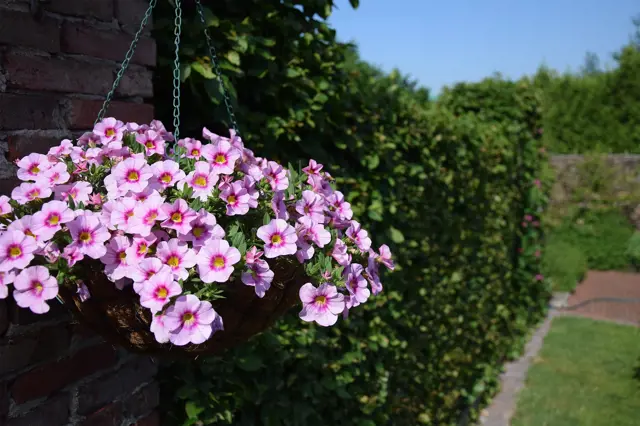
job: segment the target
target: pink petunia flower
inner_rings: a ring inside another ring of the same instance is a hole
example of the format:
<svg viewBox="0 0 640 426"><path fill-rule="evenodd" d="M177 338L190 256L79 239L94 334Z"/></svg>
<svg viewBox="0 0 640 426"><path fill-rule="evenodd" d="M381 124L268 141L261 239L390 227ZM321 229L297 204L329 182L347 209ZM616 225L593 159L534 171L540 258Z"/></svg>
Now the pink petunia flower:
<svg viewBox="0 0 640 426"><path fill-rule="evenodd" d="M271 203L271 207L275 214L276 219L288 220L290 216L289 215L286 205L284 201L285 195L284 191L275 191Z"/></svg>
<svg viewBox="0 0 640 426"><path fill-rule="evenodd" d="M310 283L306 283L300 288L299 293L300 298L303 304L303 308L298 316L304 321L309 322L315 322L322 326L330 326L336 323L339 314L343 312L345 308L344 296L337 291L336 287L328 283L323 283L317 288Z"/></svg>
<svg viewBox="0 0 640 426"><path fill-rule="evenodd" d="M296 230L284 220L280 219L272 219L269 224L259 227L256 234L264 243L265 258L273 258L285 255L293 255L297 250L296 243L297 239Z"/></svg>
<svg viewBox="0 0 640 426"><path fill-rule="evenodd" d="M165 315L163 314L158 314L153 316L152 321L150 326L150 330L154 335L157 342L161 343L165 343L169 342L170 332L167 328L164 323L164 319Z"/></svg>
<svg viewBox="0 0 640 426"><path fill-rule="evenodd" d="M353 212L350 203L344 201L344 195L339 191L335 191L334 193L327 197L327 201L333 208L335 213L340 219L345 220L350 220L353 216Z"/></svg>
<svg viewBox="0 0 640 426"><path fill-rule="evenodd" d="M163 319L164 326L170 331L169 341L177 346L183 346L189 343L200 344L209 339L213 333L214 322L219 316L212 307L211 303L205 301L201 301L194 295L185 295L177 298L174 304L170 306L165 312Z"/></svg>
<svg viewBox="0 0 640 426"><path fill-rule="evenodd" d="M202 201L206 201L207 199L212 193L218 180L218 174L213 171L210 165L207 162L199 161L195 163L195 169L177 184L179 189L183 190L185 185L193 189L193 197L198 198Z"/></svg>
<svg viewBox="0 0 640 426"><path fill-rule="evenodd" d="M126 129L123 122L122 122L114 118L110 117L104 119L100 122L95 125L93 132L100 137L101 144L107 144L111 142L117 141L121 141L123 137L124 133Z"/></svg>
<svg viewBox="0 0 640 426"><path fill-rule="evenodd" d="M33 214L32 227L31 231L45 241L51 239L55 234L57 232L62 229L62 225L71 221L76 218L74 212L70 209L66 202L55 200L45 203L42 207L41 211Z"/></svg>
<svg viewBox="0 0 640 426"><path fill-rule="evenodd" d="M196 265L196 255L194 251L188 247L188 245L175 238L168 241L163 241L158 244L156 252L156 256L166 265L170 268L175 278L184 280L188 278L189 274L187 269Z"/></svg>
<svg viewBox="0 0 640 426"><path fill-rule="evenodd" d="M192 159L199 160L202 155L202 149L203 145L202 142L196 139L188 138L182 140L182 145L185 149L186 153L186 157Z"/></svg>
<svg viewBox="0 0 640 426"><path fill-rule="evenodd" d="M113 168L112 173L118 186L120 193L126 193L127 191L140 192L146 188L148 184L148 181L153 175L152 171L145 159L133 158L128 158L118 164Z"/></svg>
<svg viewBox="0 0 640 426"><path fill-rule="evenodd" d="M269 161L263 171L264 175L265 176L273 191L282 191L286 190L289 186L289 180L287 170L277 163L272 161Z"/></svg>
<svg viewBox="0 0 640 426"><path fill-rule="evenodd" d="M67 201L70 196L76 204L83 203L85 204L88 203L90 194L93 192L93 188L89 182L79 181L72 184L64 185L60 185L54 188L55 194L55 198L62 201Z"/></svg>
<svg viewBox="0 0 640 426"><path fill-rule="evenodd" d="M302 171L308 175L319 175L321 170L323 169L323 165L322 164L318 164L315 160L311 159L310 158L308 166L302 169Z"/></svg>
<svg viewBox="0 0 640 426"><path fill-rule="evenodd" d="M154 162L150 167L153 175L149 182L149 186L154 189L161 191L174 185L179 181L185 178L185 173L180 168L179 164L172 160Z"/></svg>
<svg viewBox="0 0 640 426"><path fill-rule="evenodd" d="M18 187L14 188L10 197L20 204L23 205L35 200L41 199L45 199L51 196L52 192L51 188L40 183L25 182Z"/></svg>
<svg viewBox="0 0 640 426"><path fill-rule="evenodd" d="M53 165L45 155L37 153L32 153L16 162L16 164L19 168L17 172L17 176L20 180L27 181L35 181L42 176L44 172L50 168Z"/></svg>
<svg viewBox="0 0 640 426"><path fill-rule="evenodd" d="M76 294L77 294L81 302L85 302L87 300L91 298L91 296L90 292L88 288L84 283L85 282L81 282L79 283L78 284Z"/></svg>
<svg viewBox="0 0 640 426"><path fill-rule="evenodd" d="M12 270L7 272L0 272L0 299L5 299L8 295L8 285L14 282L15 274Z"/></svg>
<svg viewBox="0 0 640 426"><path fill-rule="evenodd" d="M163 270L163 271L152 276L149 280L144 282L140 294L140 304L155 313L163 309L163 308L169 301L173 297L181 294L182 290L181 286L176 282L172 273L168 270Z"/></svg>
<svg viewBox="0 0 640 426"><path fill-rule="evenodd" d="M270 287L274 277L274 272L269 267L268 263L264 260L258 259L249 266L249 269L242 274L241 279L244 284L255 288L255 294L262 299Z"/></svg>
<svg viewBox="0 0 640 426"><path fill-rule="evenodd" d="M225 233L222 227L218 225L215 216L202 208L198 213L197 217L191 222L191 228L188 233L179 235L181 239L192 243L194 248L202 247L209 243L212 240L225 238Z"/></svg>
<svg viewBox="0 0 640 426"><path fill-rule="evenodd" d="M62 140L60 145L50 148L47 154L48 157L58 159L70 155L73 146L72 142L68 139Z"/></svg>
<svg viewBox="0 0 640 426"><path fill-rule="evenodd" d="M304 233L305 237L310 240L319 247L322 248L331 242L331 233L326 229L319 223L314 221L308 217L301 217L298 221L302 226L305 232Z"/></svg>
<svg viewBox="0 0 640 426"><path fill-rule="evenodd" d="M25 215L19 219L15 220L7 226L7 230L12 231L19 231L32 238L36 241L38 249L42 248L45 242L42 236L39 234L34 233L34 215ZM39 250L35 252L39 255Z"/></svg>
<svg viewBox="0 0 640 426"><path fill-rule="evenodd" d="M356 244L357 247L362 251L368 251L371 247L372 243L367 231L362 229L360 224L356 221L351 221L350 225L346 232L347 237Z"/></svg>
<svg viewBox="0 0 640 426"><path fill-rule="evenodd" d="M108 215L108 220L104 224L111 229L117 229L128 232L130 227L136 224L135 208L139 204L135 199L127 197L128 198L122 198L112 204L109 201L105 206L109 204L110 215Z"/></svg>
<svg viewBox="0 0 640 426"><path fill-rule="evenodd" d="M66 247L77 248L79 252L94 259L98 259L105 255L107 250L104 244L110 237L110 233L101 223L97 215L82 214L69 223L68 226L73 242Z"/></svg>
<svg viewBox="0 0 640 426"><path fill-rule="evenodd" d="M338 238L335 242L331 255L336 261L340 266L346 266L351 263L351 256L348 252L347 246L342 240Z"/></svg>
<svg viewBox="0 0 640 426"><path fill-rule="evenodd" d="M84 258L84 254L81 252L77 246L69 246L65 247L61 256L65 259L70 267L76 264L76 263Z"/></svg>
<svg viewBox="0 0 640 426"><path fill-rule="evenodd" d="M235 247L231 247L226 240L214 240L200 249L197 258L198 270L201 280L206 283L219 282L227 282L234 270L233 265L239 262L241 258L240 252Z"/></svg>
<svg viewBox="0 0 640 426"><path fill-rule="evenodd" d="M18 230L6 230L0 237L0 272L7 272L13 269L22 269L26 268L34 257L33 253L37 250L37 244L35 239Z"/></svg>
<svg viewBox="0 0 640 426"><path fill-rule="evenodd" d="M150 235L145 237L137 236L134 237L131 246L127 250L126 255L132 265L136 265L145 258L149 252L151 246L157 241L157 237L151 233Z"/></svg>
<svg viewBox="0 0 640 426"><path fill-rule="evenodd" d="M256 187L256 180L250 176L246 175L243 179L243 184L244 188L249 196L248 204L250 208L258 208L259 192Z"/></svg>
<svg viewBox="0 0 640 426"><path fill-rule="evenodd" d="M3 216L8 214L12 212L13 210L12 206L10 204L10 198L4 195L3 195L1 196L0 197L0 216Z"/></svg>
<svg viewBox="0 0 640 426"><path fill-rule="evenodd" d="M58 293L58 284L56 278L52 277L46 267L42 266L33 266L25 269L16 276L13 284L14 288L13 296L18 306L29 309L36 314L42 314L48 312L50 308L47 301L56 297Z"/></svg>
<svg viewBox="0 0 640 426"><path fill-rule="evenodd" d="M77 143L78 147L94 147L102 144L101 137L93 132L86 132L78 139ZM72 149L76 147L72 147L71 151Z"/></svg>
<svg viewBox="0 0 640 426"><path fill-rule="evenodd" d="M171 268L164 264L160 259L153 257L149 257L136 264L134 268L131 271L131 278L134 282L134 289L138 294L141 290L143 284L156 274L157 274L164 270L171 272Z"/></svg>
<svg viewBox="0 0 640 426"><path fill-rule="evenodd" d="M165 151L165 142L162 138L156 131L152 130L147 130L140 134L136 134L136 141L144 146L146 155L149 156L156 154L163 155Z"/></svg>
<svg viewBox="0 0 640 426"><path fill-rule="evenodd" d="M106 253L100 259L105 266L104 274L108 275L111 280L118 280L130 276L131 265L128 261L127 256L127 251L131 245L129 238L125 236L114 236L109 242L106 247Z"/></svg>
<svg viewBox="0 0 640 426"><path fill-rule="evenodd" d="M383 288L380 280L379 273L378 264L375 260L375 258L370 256L368 260L368 264L363 275L367 280L371 286L372 293L375 295L381 292Z"/></svg>
<svg viewBox="0 0 640 426"><path fill-rule="evenodd" d="M135 221L129 225L127 232L143 236L147 236L151 233L152 229L156 222L165 220L168 217L163 209L164 201L164 197L149 197L148 199L135 207L134 212Z"/></svg>
<svg viewBox="0 0 640 426"><path fill-rule="evenodd" d="M41 178L38 179L38 182L47 184L51 186L64 184L68 182L70 178L70 174L68 172L66 163L57 163L43 173Z"/></svg>
<svg viewBox="0 0 640 426"><path fill-rule="evenodd" d="M226 214L230 216L237 215L245 215L249 210L249 205L250 197L245 188L242 181L235 181L226 187L221 193L220 198L226 201L227 204L226 209Z"/></svg>
<svg viewBox="0 0 640 426"><path fill-rule="evenodd" d="M392 271L394 270L395 266L393 261L391 252L388 246L385 244L379 247L379 254L378 254L370 250L370 256L373 256L375 260L379 263L383 264L386 268Z"/></svg>
<svg viewBox="0 0 640 426"><path fill-rule="evenodd" d="M302 191L302 198L296 202L296 210L302 217L307 217L316 223L320 224L324 223L324 211L325 207L323 198L320 195L308 190Z"/></svg>
<svg viewBox="0 0 640 426"><path fill-rule="evenodd" d="M348 310L367 301L371 294L367 286L367 281L362 275L364 269L362 265L354 263L345 268L343 275L345 281L345 285L349 293L349 297L346 301L346 306Z"/></svg>
<svg viewBox="0 0 640 426"><path fill-rule="evenodd" d="M161 121L157 120L152 120L150 124L149 128L156 131L165 141L170 141L170 142L175 140L174 136L171 132L167 131L164 125Z"/></svg>
<svg viewBox="0 0 640 426"><path fill-rule="evenodd" d="M197 213L189 207L186 201L182 199L176 199L173 204L164 204L162 208L166 218L160 225L164 228L177 230L176 231L181 234L187 234L191 229L191 222L196 219Z"/></svg>
<svg viewBox="0 0 640 426"><path fill-rule="evenodd" d="M236 161L240 158L240 152L235 148L226 140L221 138L216 141L202 147L202 155L212 166L212 171L217 174L231 174L233 173Z"/></svg>

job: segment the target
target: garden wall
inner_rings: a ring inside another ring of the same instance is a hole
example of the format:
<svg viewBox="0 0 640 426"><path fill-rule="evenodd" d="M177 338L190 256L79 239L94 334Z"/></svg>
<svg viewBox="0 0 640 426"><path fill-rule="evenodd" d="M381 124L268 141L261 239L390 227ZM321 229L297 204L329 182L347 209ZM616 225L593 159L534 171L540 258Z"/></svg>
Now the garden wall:
<svg viewBox="0 0 640 426"><path fill-rule="evenodd" d="M0 6L0 193L9 194L16 183L13 161L32 152L45 153L62 139L81 134L90 128L113 81L119 60L123 58L146 7L145 0L53 0L42 2L42 9L33 17L28 0L2 0ZM72 321L62 306L53 303L50 314L37 316L17 307L9 299L0 301L0 424L9 426L106 425L158 425L158 386L154 379L157 367L152 359L129 354L104 342L98 337ZM127 121L148 122L153 118L153 106L143 103L153 96L152 72L156 59L155 41L146 36L140 44L108 114Z"/></svg>

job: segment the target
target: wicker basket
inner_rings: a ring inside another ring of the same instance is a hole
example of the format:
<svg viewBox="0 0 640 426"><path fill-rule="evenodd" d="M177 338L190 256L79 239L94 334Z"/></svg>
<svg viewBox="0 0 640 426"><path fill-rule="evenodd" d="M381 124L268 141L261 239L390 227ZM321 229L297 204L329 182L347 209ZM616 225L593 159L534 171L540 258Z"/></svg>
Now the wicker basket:
<svg viewBox="0 0 640 426"><path fill-rule="evenodd" d="M215 355L246 341L251 337L269 328L274 322L299 301L298 291L303 284L308 281L301 266L285 261L276 261L271 265L275 275L272 285L263 298L259 298L255 295L254 288L235 281L225 282L225 298L211 302L214 308L222 318L224 323L224 330L218 331L205 343L198 345L175 346L169 343L164 344L158 343L150 329L152 315L150 311L139 304L139 297L130 286L122 290L118 290L113 283L108 280L102 271L104 267L101 263L82 261L81 273L85 284L89 290L91 297L83 302L73 290L74 286L60 286L60 296L65 304L72 312L79 322L86 325L111 343L122 346L133 352L157 356L180 357L194 357L198 355Z"/></svg>

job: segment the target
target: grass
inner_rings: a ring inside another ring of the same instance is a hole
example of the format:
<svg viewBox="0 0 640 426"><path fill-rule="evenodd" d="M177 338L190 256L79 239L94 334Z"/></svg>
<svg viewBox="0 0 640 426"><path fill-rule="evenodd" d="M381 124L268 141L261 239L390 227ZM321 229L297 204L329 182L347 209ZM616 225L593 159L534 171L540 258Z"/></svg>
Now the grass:
<svg viewBox="0 0 640 426"><path fill-rule="evenodd" d="M568 292L572 292L578 283L584 279L588 269L587 259L583 252L577 247L567 242L552 236L548 241L544 250L542 260L542 268L544 275L548 277L552 281L554 291Z"/></svg>
<svg viewBox="0 0 640 426"><path fill-rule="evenodd" d="M538 358L529 370L525 388L520 392L516 413L512 421L512 426L637 426L640 422L640 380L635 376L640 354L640 328L573 317L561 317L555 319Z"/></svg>

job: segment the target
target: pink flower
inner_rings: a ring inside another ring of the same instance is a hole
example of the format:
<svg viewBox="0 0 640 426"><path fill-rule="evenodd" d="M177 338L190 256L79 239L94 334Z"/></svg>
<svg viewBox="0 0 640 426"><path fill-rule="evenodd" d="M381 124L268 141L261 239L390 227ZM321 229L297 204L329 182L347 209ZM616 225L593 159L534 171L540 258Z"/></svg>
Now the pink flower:
<svg viewBox="0 0 640 426"><path fill-rule="evenodd" d="M322 326L330 326L336 323L339 314L343 312L345 308L344 296L337 291L336 287L328 283L323 283L317 288L310 283L306 283L300 288L299 293L300 298L303 304L303 308L299 314L299 316L303 321L310 322L314 321Z"/></svg>
<svg viewBox="0 0 640 426"><path fill-rule="evenodd" d="M166 217L167 217L161 224L162 227L175 230L181 234L187 234L191 229L191 222L198 216L194 210L190 209L186 201L182 199L176 199L173 204L164 204L162 208Z"/></svg>
<svg viewBox="0 0 640 426"><path fill-rule="evenodd" d="M14 282L15 277L15 273L11 271L9 272L0 272L0 299L5 299L8 295L8 285Z"/></svg>
<svg viewBox="0 0 640 426"><path fill-rule="evenodd" d="M326 245L331 241L331 233L327 230L319 223L314 221L308 217L303 216L298 221L302 226L305 232L304 231L305 238L310 240L319 247L322 248Z"/></svg>
<svg viewBox="0 0 640 426"><path fill-rule="evenodd" d="M73 199L76 204L82 203L86 204L89 200L89 195L92 193L93 189L89 182L79 181L72 184L66 185L60 185L54 188L55 194L55 198L62 201L68 201L69 197Z"/></svg>
<svg viewBox="0 0 640 426"><path fill-rule="evenodd" d="M68 139L62 140L60 145L50 148L47 155L48 157L59 158L70 155L73 146L72 142Z"/></svg>
<svg viewBox="0 0 640 426"><path fill-rule="evenodd" d="M327 202L334 208L334 212L338 217L339 219L346 220L350 220L353 216L353 212L350 203L344 201L344 195L339 191L335 191L334 193L327 197Z"/></svg>
<svg viewBox="0 0 640 426"><path fill-rule="evenodd" d="M0 195L0 216L3 216L8 214L12 212L14 210L13 209L10 204L10 198L6 196L2 195L1 197Z"/></svg>
<svg viewBox="0 0 640 426"><path fill-rule="evenodd" d="M41 253L49 263L56 263L59 258L61 253L58 245L54 242L47 242L41 250Z"/></svg>
<svg viewBox="0 0 640 426"><path fill-rule="evenodd" d="M168 270L163 270L163 271L152 276L149 280L144 282L140 294L140 305L149 309L154 313L160 311L169 302L170 298L179 295L182 291L181 286L175 281L172 273Z"/></svg>
<svg viewBox="0 0 640 426"><path fill-rule="evenodd" d="M370 249L372 242L368 235L368 232L362 229L360 224L356 221L351 221L350 225L346 232L347 237L355 243L358 248L362 251L366 251Z"/></svg>
<svg viewBox="0 0 640 426"><path fill-rule="evenodd" d="M156 131L152 130L145 130L144 133L136 135L136 141L144 146L146 155L149 156L156 154L163 155L165 150L165 142L162 138Z"/></svg>
<svg viewBox="0 0 640 426"><path fill-rule="evenodd" d="M52 165L46 155L36 153L32 153L16 162L18 168L17 175L20 180L27 181L35 181L42 176L45 171L49 169Z"/></svg>
<svg viewBox="0 0 640 426"><path fill-rule="evenodd" d="M264 243L265 258L273 258L285 255L292 255L296 253L297 249L296 245L297 237L295 229L284 220L280 219L272 219L269 224L259 227L256 234Z"/></svg>
<svg viewBox="0 0 640 426"><path fill-rule="evenodd" d="M189 248L186 244L174 238L168 241L163 241L159 243L157 247L156 256L166 265L170 268L175 278L184 280L188 278L189 274L187 269L196 265L196 255L193 250Z"/></svg>
<svg viewBox="0 0 640 426"><path fill-rule="evenodd" d="M84 254L81 252L77 246L66 246L63 251L62 256L67 262L70 267L76 264L76 263L84 258Z"/></svg>
<svg viewBox="0 0 640 426"><path fill-rule="evenodd" d="M212 240L225 238L225 231L217 224L215 216L202 208L195 219L191 223L191 228L188 233L179 235L181 239L192 242L194 248L201 247L207 244Z"/></svg>
<svg viewBox="0 0 640 426"><path fill-rule="evenodd" d="M78 285L76 293L78 296L81 302L85 302L87 300L91 297L89 290L86 285L82 282L81 281Z"/></svg>
<svg viewBox="0 0 640 426"><path fill-rule="evenodd" d="M127 191L140 192L146 188L148 184L148 180L153 176L152 170L148 165L145 159L138 159L131 157L133 158L128 158L118 164L113 168L112 173L118 186L119 193L126 193Z"/></svg>
<svg viewBox="0 0 640 426"><path fill-rule="evenodd" d="M199 160L202 155L202 149L203 145L202 142L196 139L188 138L182 140L184 147L186 151L186 157L194 159Z"/></svg>
<svg viewBox="0 0 640 426"><path fill-rule="evenodd" d="M285 221L289 219L289 214L286 206L284 200L285 195L284 191L275 191L271 203L271 207L275 214L276 219L281 219L285 220Z"/></svg>
<svg viewBox="0 0 640 426"><path fill-rule="evenodd" d="M55 234L57 232L62 229L61 225L69 222L75 219L75 213L68 206L66 202L54 200L44 204L40 212L35 213L33 216L31 231L45 241L51 239Z"/></svg>
<svg viewBox="0 0 640 426"><path fill-rule="evenodd" d="M174 141L175 139L172 133L167 131L164 125L161 121L157 120L152 120L150 124L150 128L155 131L158 132L161 137L166 141Z"/></svg>
<svg viewBox="0 0 640 426"><path fill-rule="evenodd" d="M33 232L34 224L34 216L30 215L26 215L21 218L14 221L8 225L7 230L12 231L19 231L30 237L34 239L39 249L43 246L43 240L42 236ZM37 251L36 254L40 254Z"/></svg>
<svg viewBox="0 0 640 426"><path fill-rule="evenodd" d="M10 197L22 205L26 204L31 201L48 198L52 193L51 188L40 183L35 183L25 182L18 187L14 188Z"/></svg>
<svg viewBox="0 0 640 426"><path fill-rule="evenodd" d="M235 181L226 187L221 193L220 198L226 201L227 205L227 215L231 216L236 215L245 215L249 210L249 205L250 197L243 185L243 181Z"/></svg>
<svg viewBox="0 0 640 426"><path fill-rule="evenodd" d="M152 321L150 327L150 331L154 333L155 339L160 343L168 343L170 336L170 331L166 327L164 323L164 314L158 314L153 316Z"/></svg>
<svg viewBox="0 0 640 426"><path fill-rule="evenodd" d="M113 206L110 214L109 221L104 224L111 228L112 227L127 232L129 231L130 227L138 223L135 216L135 207L139 204L134 198L121 198Z"/></svg>
<svg viewBox="0 0 640 426"><path fill-rule="evenodd" d="M268 161L267 166L263 169L263 173L270 185L273 191L282 191L286 190L289 186L289 181L288 177L287 170L277 163L272 161Z"/></svg>
<svg viewBox="0 0 640 426"><path fill-rule="evenodd" d="M351 263L351 256L348 252L346 244L342 240L338 238L335 242L331 255L336 261L340 266L346 266Z"/></svg>
<svg viewBox="0 0 640 426"><path fill-rule="evenodd" d="M98 145L102 144L100 136L92 132L85 132L78 140L77 145L80 147L90 146L89 147ZM70 151L77 147L71 146ZM70 154L71 152L67 153Z"/></svg>
<svg viewBox="0 0 640 426"><path fill-rule="evenodd" d="M315 250L308 240L308 230L304 224L298 223L296 226L296 233L298 238L296 242L298 249L295 255L299 262L303 263L307 260L309 260L314 256Z"/></svg>
<svg viewBox="0 0 640 426"><path fill-rule="evenodd" d="M233 148L227 140L221 138L211 144L205 145L202 149L202 155L210 164L211 162L213 172L217 174L232 174L234 170L235 162L240 158L240 154L237 149Z"/></svg>
<svg viewBox="0 0 640 426"><path fill-rule="evenodd" d="M129 272L131 268L127 260L127 250L130 248L131 244L128 237L124 236L116 236L110 240L106 247L106 254L100 259L105 266L105 274L109 276L110 279L115 281L130 276Z"/></svg>
<svg viewBox="0 0 640 426"><path fill-rule="evenodd" d="M539 188L541 188L541 181L539 179L535 179L534 182L535 186Z"/></svg>
<svg viewBox="0 0 640 426"><path fill-rule="evenodd" d="M367 287L367 282L362 275L364 269L362 265L358 264L352 264L344 270L345 285L349 293L349 297L346 302L346 307L349 309L367 301L371 293Z"/></svg>
<svg viewBox="0 0 640 426"><path fill-rule="evenodd" d="M107 144L111 142L118 141L122 140L125 129L124 123L111 117L103 119L100 123L96 124L93 130L94 133L100 137L102 144Z"/></svg>
<svg viewBox="0 0 640 426"><path fill-rule="evenodd" d="M230 246L226 240L214 240L200 249L197 258L198 270L201 280L206 283L219 282L227 282L234 270L233 265L239 262L241 258L240 252L235 248Z"/></svg>
<svg viewBox="0 0 640 426"><path fill-rule="evenodd" d="M134 282L134 291L140 293L143 284L156 274L157 274L164 270L171 272L171 268L164 264L160 259L153 257L149 257L134 265L131 271L131 278Z"/></svg>
<svg viewBox="0 0 640 426"><path fill-rule="evenodd" d="M541 256L541 252L540 250L536 250L534 253L534 257L539 258Z"/></svg>
<svg viewBox="0 0 640 426"><path fill-rule="evenodd" d="M268 263L265 261L260 259L252 263L247 271L242 274L241 278L242 282L246 285L255 287L255 292L258 297L263 298L265 294L269 289L274 277L274 272L269 267Z"/></svg>
<svg viewBox="0 0 640 426"><path fill-rule="evenodd" d="M172 186L177 182L185 178L185 173L180 169L179 164L172 160L154 162L150 167L153 175L149 182L151 188L161 191Z"/></svg>
<svg viewBox="0 0 640 426"><path fill-rule="evenodd" d="M533 220L532 216L527 214L526 216L525 214L525 220L529 222Z"/></svg>
<svg viewBox="0 0 640 426"><path fill-rule="evenodd" d="M218 176L207 162L199 161L195 162L195 170L188 175L178 183L178 188L183 190L185 185L193 189L193 197L198 198L202 201L206 201L207 199L212 193L218 180Z"/></svg>
<svg viewBox="0 0 640 426"><path fill-rule="evenodd" d="M309 165L301 170L308 175L319 175L320 171L324 168L322 164L318 164L315 160L311 159L309 161Z"/></svg>
<svg viewBox="0 0 640 426"><path fill-rule="evenodd" d="M373 255L374 259L379 263L383 264L386 268L392 271L396 268L393 261L391 252L388 246L385 244L379 247L379 255L372 251L370 252L370 256Z"/></svg>
<svg viewBox="0 0 640 426"><path fill-rule="evenodd" d="M63 184L69 181L70 177L65 163L57 163L43 173L41 178L38 179L38 182L47 184L51 186Z"/></svg>
<svg viewBox="0 0 640 426"><path fill-rule="evenodd" d="M151 233L149 236L144 237L138 236L133 238L133 241L131 245L127 250L126 255L132 265L136 265L145 258L149 252L149 248L157 241L157 237Z"/></svg>
<svg viewBox="0 0 640 426"><path fill-rule="evenodd" d="M18 306L29 309L36 314L42 314L48 312L50 308L46 301L55 298L58 293L58 284L56 278L50 276L48 269L43 266L33 266L25 269L16 276L14 283L14 291L13 296Z"/></svg>
<svg viewBox="0 0 640 426"><path fill-rule="evenodd" d="M372 292L374 295L379 293L383 290L382 284L379 277L378 264L373 257L369 257L367 267L364 274L363 274L368 281L371 286Z"/></svg>
<svg viewBox="0 0 640 426"><path fill-rule="evenodd" d="M322 197L312 191L304 190L302 193L302 199L296 202L296 210L301 216L309 218L316 223L320 224L324 223L324 202Z"/></svg>
<svg viewBox="0 0 640 426"><path fill-rule="evenodd" d="M163 209L164 202L164 198L158 196L154 197L150 197L145 201L135 207L134 212L135 222L129 225L127 233L136 233L142 236L148 236L156 222L165 220L168 217Z"/></svg>
<svg viewBox="0 0 640 426"><path fill-rule="evenodd" d="M259 192L256 188L256 180L250 176L245 176L243 179L243 185L249 196L248 204L250 208L257 208L258 206Z"/></svg>
<svg viewBox="0 0 640 426"><path fill-rule="evenodd" d="M110 237L108 230L101 224L99 218L94 215L82 214L69 223L68 226L73 242L66 248L77 248L79 252L94 259L98 259L105 255L107 250L104 244Z"/></svg>
<svg viewBox="0 0 640 426"><path fill-rule="evenodd" d="M26 268L34 257L33 253L37 250L37 244L35 239L17 230L6 230L0 237L0 271L7 272L13 269L22 269Z"/></svg>
<svg viewBox="0 0 640 426"><path fill-rule="evenodd" d="M541 274L537 274L535 277L535 280L538 281L542 281L544 278L545 277Z"/></svg>
<svg viewBox="0 0 640 426"><path fill-rule="evenodd" d="M163 318L164 325L170 332L169 341L177 346L183 346L189 343L200 344L209 339L213 333L214 323L219 316L213 309L211 303L204 301L200 301L195 295L185 295L177 298L175 303L167 309Z"/></svg>

